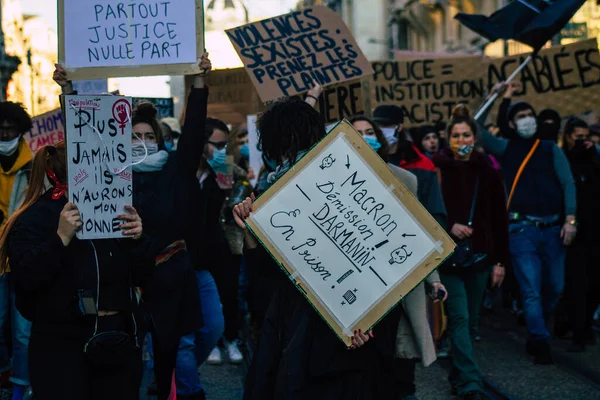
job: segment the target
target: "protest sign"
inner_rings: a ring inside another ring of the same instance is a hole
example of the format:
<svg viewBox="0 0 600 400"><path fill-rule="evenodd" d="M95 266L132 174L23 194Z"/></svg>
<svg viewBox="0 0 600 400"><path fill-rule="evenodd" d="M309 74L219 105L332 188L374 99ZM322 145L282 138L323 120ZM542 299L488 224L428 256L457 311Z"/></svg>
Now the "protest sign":
<svg viewBox="0 0 600 400"><path fill-rule="evenodd" d="M222 120L229 124L239 125L245 123L247 116L257 114L268 109L262 102L248 75L243 68L237 68L212 71L205 79L207 85L210 89L210 101L208 105L208 116ZM368 103L369 98L364 93L362 89L364 83L359 80L355 80L334 85L326 86L315 108L324 116L326 124L337 122L348 117L366 112L369 108ZM186 93L189 93L194 77L189 75L186 79Z"/></svg>
<svg viewBox="0 0 600 400"><path fill-rule="evenodd" d="M108 79L93 79L95 80L90 80L72 81L73 88L79 95L90 94L97 95L104 94L108 93Z"/></svg>
<svg viewBox="0 0 600 400"><path fill-rule="evenodd" d="M159 120L163 118L174 117L174 103L173 98L145 98L135 97L131 99L133 100L134 107L140 102L149 102L153 104L157 110L157 119Z"/></svg>
<svg viewBox="0 0 600 400"><path fill-rule="evenodd" d="M142 0L134 2L117 2L110 0L96 0L92 2L73 0L59 0L58 5L59 27L59 59L68 72L70 79L90 79L114 77L161 75L185 75L199 72L198 61L204 51L203 36L203 13L202 0L180 0L176 3L159 0Z"/></svg>
<svg viewBox="0 0 600 400"><path fill-rule="evenodd" d="M521 81L523 88L521 92L515 95L513 101L528 101L539 111L545 108L551 108L563 115L572 115L594 110L600 99L600 56L595 38L578 42L563 46L557 46L542 50L523 70L515 79ZM490 87L496 83L505 80L529 54L524 54L490 61L487 65L486 84ZM495 119L498 104L491 115Z"/></svg>
<svg viewBox="0 0 600 400"><path fill-rule="evenodd" d="M435 58L407 61L378 61L372 63L375 73L371 84L372 108L382 104L394 104L399 106L404 110L405 118L405 126L428 124L449 120L453 108L460 103L469 103L478 105L486 93L487 87L483 75L484 67L480 56L453 58Z"/></svg>
<svg viewBox="0 0 600 400"><path fill-rule="evenodd" d="M47 145L53 145L65 139L64 132L64 125L62 119L62 113L61 109L57 109L32 118L32 129L24 134L24 138L33 153L34 153L41 147Z"/></svg>
<svg viewBox="0 0 600 400"><path fill-rule="evenodd" d="M259 174L263 165L262 156L262 151L259 145L258 140L258 134L256 126L257 115L249 115L247 118L248 146L249 146L249 163L250 167L254 170L255 174L255 178L251 182L252 185L255 186Z"/></svg>
<svg viewBox="0 0 600 400"><path fill-rule="evenodd" d="M78 206L83 224L76 236L80 239L120 238L122 234L119 228L121 221L115 217L126 212L123 206L132 204L132 175L130 167L132 156L131 98L115 96L75 96L65 96L68 170L68 188L69 200Z"/></svg>
<svg viewBox="0 0 600 400"><path fill-rule="evenodd" d="M347 346L353 331L359 329L366 332L452 253L455 245L450 238L405 186L395 176L384 161L377 155L347 121L343 121L254 203L253 212L246 223L290 277L294 283Z"/></svg>
<svg viewBox="0 0 600 400"><path fill-rule="evenodd" d="M339 15L326 7L316 6L225 31L245 66L246 70L264 103L308 91L313 85L313 81L325 85L358 79L373 74L372 68L356 43L350 32Z"/></svg>

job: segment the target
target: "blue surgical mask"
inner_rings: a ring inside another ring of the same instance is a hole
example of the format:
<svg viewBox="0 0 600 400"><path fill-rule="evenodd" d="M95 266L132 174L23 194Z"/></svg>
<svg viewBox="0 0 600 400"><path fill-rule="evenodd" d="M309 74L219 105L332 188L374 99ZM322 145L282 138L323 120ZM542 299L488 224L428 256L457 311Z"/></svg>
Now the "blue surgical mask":
<svg viewBox="0 0 600 400"><path fill-rule="evenodd" d="M381 145L378 140L375 136L363 136L363 137L373 150L377 152L381 147Z"/></svg>
<svg viewBox="0 0 600 400"><path fill-rule="evenodd" d="M242 157L248 160L249 160L249 145L247 144L243 144L240 148L239 150Z"/></svg>
<svg viewBox="0 0 600 400"><path fill-rule="evenodd" d="M173 143L168 142L164 142L164 145L166 149L168 152L172 152L173 150Z"/></svg>
<svg viewBox="0 0 600 400"><path fill-rule="evenodd" d="M227 157L226 152L226 148L222 148L224 149L215 149L214 148L213 153L211 158L206 160L208 163L213 170L213 171L217 171L223 168L226 164Z"/></svg>

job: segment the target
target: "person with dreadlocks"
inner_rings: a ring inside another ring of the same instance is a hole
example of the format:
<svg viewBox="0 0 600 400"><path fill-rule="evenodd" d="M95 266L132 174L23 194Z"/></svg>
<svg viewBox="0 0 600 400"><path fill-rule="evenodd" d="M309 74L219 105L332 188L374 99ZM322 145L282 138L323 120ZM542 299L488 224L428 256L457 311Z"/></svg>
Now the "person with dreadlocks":
<svg viewBox="0 0 600 400"><path fill-rule="evenodd" d="M392 374L393 352L396 330L385 319L378 325L376 337L372 332L354 331L351 351L342 343L283 272L279 269L279 279L263 324L258 343L247 377L244 396L244 400L301 399L326 399L331 400L352 398L385 400L395 398ZM270 186L279 179L317 143L326 135L324 122L321 115L307 103L296 99L289 99L277 103L259 117L257 123L260 144L265 157L277 166L267 179ZM246 230L246 241L245 256L254 253L253 260L262 260L263 267L278 271L278 266ZM239 226L245 229L244 220L249 217L252 207L253 196L234 207L234 217Z"/></svg>
<svg viewBox="0 0 600 400"><path fill-rule="evenodd" d="M153 265L148 239L142 238L142 221L135 208L127 205L119 217L124 239L80 240L74 236L83 223L76 205L68 201L66 145L62 142L55 146L45 146L38 150L32 162L31 179L22 205L7 221L0 237L0 272L5 273L10 265L16 296L16 306L26 319L32 321L29 348L29 372L37 400L137 400L142 376L138 310L133 287L145 285L152 273ZM106 334L111 338L118 338L119 343L105 341Z"/></svg>
<svg viewBox="0 0 600 400"><path fill-rule="evenodd" d="M195 76L194 85L188 98L185 122L177 151L169 153L165 145L161 127L156 118L157 111L151 103L139 103L132 113L132 128L133 176L133 203L144 219L146 232L151 242L149 254L156 255L153 280L146 285L143 294L144 302L151 315L151 329L155 361L154 368L159 400L166 400L171 392L179 345L182 337L197 330L202 324L202 314L195 268L199 255L198 248L204 232L197 230L198 210L195 205L199 195L196 171L202 157L205 140L204 128L207 111L208 90L205 86L204 77L213 68L207 54L202 54L198 67L203 72ZM73 94L73 88L64 69L58 65L53 78L62 88L64 94Z"/></svg>
<svg viewBox="0 0 600 400"><path fill-rule="evenodd" d="M32 155L28 145L24 139L24 134L32 128L32 121L23 107L19 104L11 102L0 102L0 228L22 203L29 178ZM21 400L29 383L29 378L27 358L30 329L30 322L25 319L15 307L14 296L14 291L11 287L9 273L0 276L0 373L7 374L11 368L11 362L8 349L4 336L7 319L11 318L11 330L13 338L12 367L12 375L9 380L14 384L13 400Z"/></svg>

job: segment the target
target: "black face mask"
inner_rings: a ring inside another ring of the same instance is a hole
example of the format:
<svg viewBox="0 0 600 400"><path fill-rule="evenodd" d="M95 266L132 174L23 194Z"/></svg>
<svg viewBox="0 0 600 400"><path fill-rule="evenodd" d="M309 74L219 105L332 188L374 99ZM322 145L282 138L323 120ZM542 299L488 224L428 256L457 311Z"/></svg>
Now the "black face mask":
<svg viewBox="0 0 600 400"><path fill-rule="evenodd" d="M582 139L578 139L574 141L574 145L571 151L573 157L573 161L578 162L585 162L590 160L594 158L596 154L596 146L589 147L591 148L586 148L586 140Z"/></svg>
<svg viewBox="0 0 600 400"><path fill-rule="evenodd" d="M556 142L558 138L559 130L559 125L554 123L550 124L546 123L543 123L538 126L538 132L537 134L539 139L544 140L550 140Z"/></svg>

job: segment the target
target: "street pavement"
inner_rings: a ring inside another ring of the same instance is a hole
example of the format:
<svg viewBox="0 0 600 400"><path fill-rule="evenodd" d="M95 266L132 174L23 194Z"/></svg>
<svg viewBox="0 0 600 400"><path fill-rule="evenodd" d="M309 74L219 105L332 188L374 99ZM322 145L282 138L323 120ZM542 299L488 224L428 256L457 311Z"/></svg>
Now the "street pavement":
<svg viewBox="0 0 600 400"><path fill-rule="evenodd" d="M569 341L554 341L553 346L556 365L544 366L534 365L531 358L524 353L526 329L518 325L514 317L503 309L492 315L484 315L481 320L480 334L483 340L475 344L476 354L483 376L508 396L503 398L515 400L600 400L600 346L589 347L586 353L576 354L566 352ZM245 367L225 364L220 366L204 366L200 369L202 381L209 400L241 400L243 392L243 379ZM419 400L453 400L447 378L449 364L448 360L440 360L427 368L417 367L417 396ZM143 400L155 400L151 397L143 397Z"/></svg>

